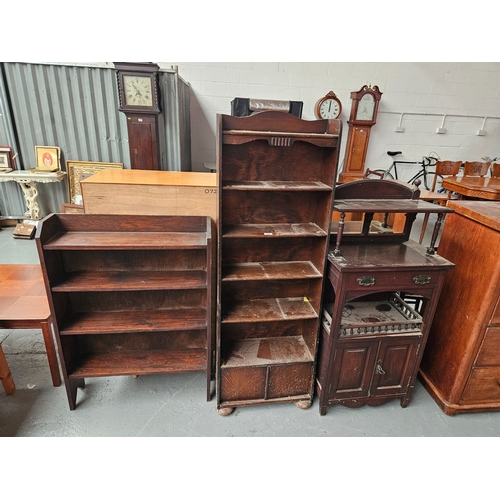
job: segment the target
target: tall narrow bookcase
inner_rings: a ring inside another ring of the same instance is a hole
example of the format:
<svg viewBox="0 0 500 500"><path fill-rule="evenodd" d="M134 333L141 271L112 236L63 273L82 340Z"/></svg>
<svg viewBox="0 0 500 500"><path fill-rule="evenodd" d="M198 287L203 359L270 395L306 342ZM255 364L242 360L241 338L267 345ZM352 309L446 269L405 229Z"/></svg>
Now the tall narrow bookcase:
<svg viewBox="0 0 500 500"><path fill-rule="evenodd" d="M218 114L217 154L219 215L218 222L218 273L217 366L216 381L217 411L222 415L229 415L235 407L270 403L293 402L300 408L310 408L314 391L314 376L334 185L336 177L342 123L338 120L323 120L307 121L283 112L261 112L244 118Z"/></svg>
<svg viewBox="0 0 500 500"><path fill-rule="evenodd" d="M77 389L85 386L85 378L124 375L140 375L179 372L206 372L207 400L211 399L210 383L213 373L215 316L213 306L215 298L212 293L214 270L212 263L212 223L209 216L140 216L73 214L53 214L43 219L37 230L36 241L55 329L70 409L76 409Z"/></svg>

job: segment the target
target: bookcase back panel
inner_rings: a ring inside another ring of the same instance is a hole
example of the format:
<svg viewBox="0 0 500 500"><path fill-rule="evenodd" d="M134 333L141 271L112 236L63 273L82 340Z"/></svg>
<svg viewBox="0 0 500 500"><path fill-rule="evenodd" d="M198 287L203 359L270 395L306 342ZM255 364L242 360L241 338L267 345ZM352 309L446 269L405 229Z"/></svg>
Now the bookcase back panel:
<svg viewBox="0 0 500 500"><path fill-rule="evenodd" d="M334 181L331 168L321 168L325 163L330 162L335 148L322 148L309 143L297 140L290 146L269 146L267 140L256 140L245 144L237 145L225 145L222 172L222 181L298 181L302 182L319 181L333 187Z"/></svg>
<svg viewBox="0 0 500 500"><path fill-rule="evenodd" d="M227 191L223 193L222 217L225 224L263 224L286 223L307 223L313 220L321 227L327 228L330 220L331 198L328 192L297 192L231 191Z"/></svg>
<svg viewBox="0 0 500 500"><path fill-rule="evenodd" d="M227 341L231 340L259 338L267 338L271 333L274 337L297 336L304 336L307 332L312 331L316 328L317 322L316 318L311 320L277 321L273 322L222 324L222 333Z"/></svg>
<svg viewBox="0 0 500 500"><path fill-rule="evenodd" d="M321 279L311 280L273 280L264 284L262 281L228 282L222 283L221 295L222 301L253 299L269 298L274 297L302 297L315 305L315 309L319 311L319 303L322 287Z"/></svg>
<svg viewBox="0 0 500 500"><path fill-rule="evenodd" d="M131 351L140 350L150 350L206 348L206 331L202 330L192 330L188 331L159 332L137 333L128 333L108 335L82 335L77 337L81 354L101 353Z"/></svg>
<svg viewBox="0 0 500 500"><path fill-rule="evenodd" d="M73 272L86 270L97 271L129 271L133 269L137 271L156 271L206 269L206 253L202 250L195 249L193 250L170 250L166 251L130 250L78 250L62 252L62 259L64 263L64 267L67 272Z"/></svg>
<svg viewBox="0 0 500 500"><path fill-rule="evenodd" d="M98 311L137 311L182 309L196 306L200 308L206 307L206 290L201 289L199 290L160 290L138 291L125 292L121 291L117 292L112 291L95 293L91 291L74 293L70 294L70 301L73 312Z"/></svg>
<svg viewBox="0 0 500 500"><path fill-rule="evenodd" d="M326 242L320 241L318 242L316 238L302 237L304 238L296 237L291 243L290 238L243 238L238 239L228 238L222 240L222 250L225 264L252 262L270 262L279 261L283 262L298 261L310 261L321 272L323 271Z"/></svg>

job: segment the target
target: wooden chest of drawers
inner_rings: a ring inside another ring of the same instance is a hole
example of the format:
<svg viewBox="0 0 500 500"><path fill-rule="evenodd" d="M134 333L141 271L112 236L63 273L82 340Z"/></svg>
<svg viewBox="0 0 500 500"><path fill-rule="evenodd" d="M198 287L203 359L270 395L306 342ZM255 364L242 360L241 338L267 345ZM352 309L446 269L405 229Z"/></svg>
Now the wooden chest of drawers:
<svg viewBox="0 0 500 500"><path fill-rule="evenodd" d="M424 385L445 413L449 415L460 413L500 410L500 208L500 203L485 201L458 201L447 204L456 211L447 218L439 246L438 253L456 264L456 268L447 275L438 306L440 313L434 318L426 350L421 363L420 377Z"/></svg>

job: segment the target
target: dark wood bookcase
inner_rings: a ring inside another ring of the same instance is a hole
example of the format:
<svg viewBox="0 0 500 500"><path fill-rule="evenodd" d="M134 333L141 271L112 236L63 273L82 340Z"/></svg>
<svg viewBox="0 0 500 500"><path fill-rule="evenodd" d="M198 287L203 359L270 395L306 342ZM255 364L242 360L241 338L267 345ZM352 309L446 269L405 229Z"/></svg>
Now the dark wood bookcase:
<svg viewBox="0 0 500 500"><path fill-rule="evenodd" d="M340 120L324 120L306 121L286 113L276 112L261 112L244 118L218 114L217 145L218 197L219 205L218 232L218 274L217 367L216 379L217 411L222 415L229 415L235 407L268 403L293 402L302 409L311 406L314 390L314 377L322 298L333 196L338 161L341 126Z"/></svg>
<svg viewBox="0 0 500 500"><path fill-rule="evenodd" d="M210 216L139 216L72 214L52 214L41 221L37 230L36 241L54 325L70 409L76 409L77 389L85 386L85 378L182 372L206 372L207 400L211 399L211 380L214 370L215 297L213 287L214 278L212 228Z"/></svg>

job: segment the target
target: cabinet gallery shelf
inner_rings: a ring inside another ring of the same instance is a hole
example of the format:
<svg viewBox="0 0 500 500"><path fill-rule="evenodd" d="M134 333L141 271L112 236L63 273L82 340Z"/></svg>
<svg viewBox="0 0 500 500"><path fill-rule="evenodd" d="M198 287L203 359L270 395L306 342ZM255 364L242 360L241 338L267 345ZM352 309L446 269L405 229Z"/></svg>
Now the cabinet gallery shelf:
<svg viewBox="0 0 500 500"><path fill-rule="evenodd" d="M112 291L116 291L165 290L198 289L206 287L207 281L207 275L206 271L196 270L186 270L184 271L118 271L114 272L92 271L81 271L67 274L64 278L63 281L52 287L52 292Z"/></svg>
<svg viewBox="0 0 500 500"><path fill-rule="evenodd" d="M203 371L206 366L206 349L179 349L174 351L170 350L138 350L129 352L93 354L87 357L83 356L79 359L79 365L68 375L71 378L101 377L105 376L159 374L167 372L172 373L181 373L195 371Z"/></svg>

